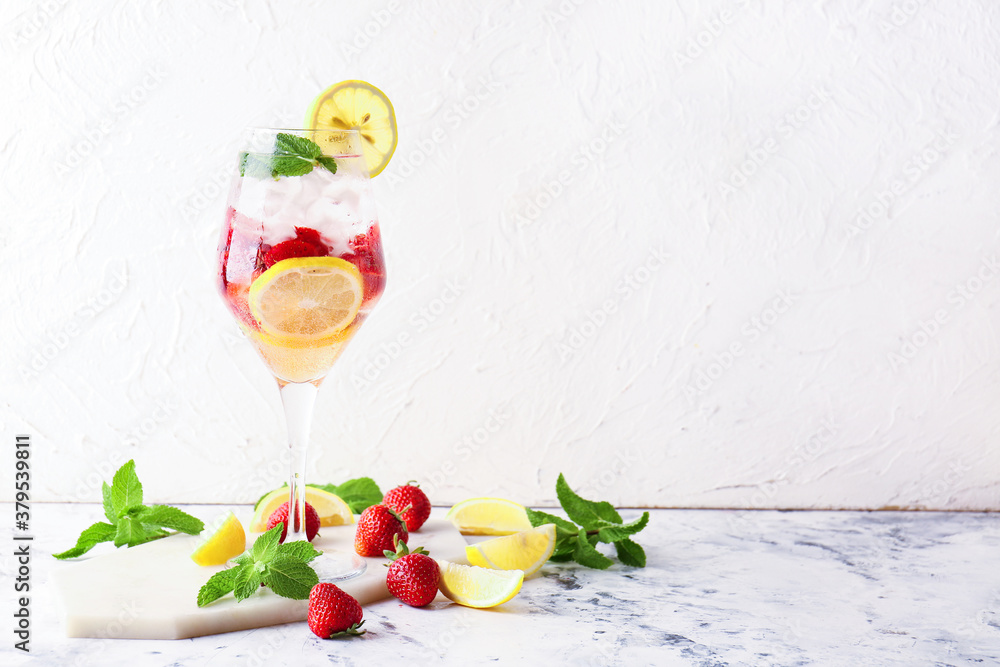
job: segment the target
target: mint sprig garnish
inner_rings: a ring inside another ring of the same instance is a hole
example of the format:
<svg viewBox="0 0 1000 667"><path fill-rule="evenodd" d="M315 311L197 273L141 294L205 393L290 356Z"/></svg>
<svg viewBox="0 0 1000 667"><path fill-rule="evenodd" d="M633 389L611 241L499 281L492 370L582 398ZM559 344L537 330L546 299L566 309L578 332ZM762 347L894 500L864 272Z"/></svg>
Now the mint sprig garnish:
<svg viewBox="0 0 1000 667"><path fill-rule="evenodd" d="M148 506L143 504L143 489L135 471L135 460L129 460L114 474L112 484L102 483L103 509L108 522L97 522L82 532L73 548L53 556L58 559L65 559L79 557L101 542L113 542L116 547L126 546L131 547L169 535L171 530L196 535L204 529L203 522L175 507L164 505L154 505Z"/></svg>
<svg viewBox="0 0 1000 667"><path fill-rule="evenodd" d="M615 544L617 557L623 564L636 567L644 567L646 563L645 551L630 538L648 525L649 513L645 511L639 519L625 523L615 508L609 502L585 500L572 490L561 473L556 484L557 497L569 520L541 511L526 509L529 520L534 527L550 523L556 525L556 547L550 560L557 562L575 561L584 566L599 569L607 569L615 562L595 548L598 542Z"/></svg>
<svg viewBox="0 0 1000 667"><path fill-rule="evenodd" d="M318 582L318 576L308 563L321 554L310 542L300 541L279 544L284 525L280 524L262 534L247 551L234 559L234 566L213 575L199 590L197 604L202 607L232 592L238 603L260 589L262 584L281 596L293 599L307 599L311 590Z"/></svg>
<svg viewBox="0 0 1000 667"><path fill-rule="evenodd" d="M354 514L359 514L372 505L380 503L383 498L383 494L376 483L368 476L350 480L339 485L333 484L307 484L307 486L320 489L336 495L346 502ZM255 511L262 500L274 491L263 494L256 502L254 507ZM288 488L286 484L279 488Z"/></svg>
<svg viewBox="0 0 1000 667"><path fill-rule="evenodd" d="M300 176L311 172L315 166L321 166L334 174L338 171L335 158L323 156L321 147L310 139L287 133L277 133L273 152L269 155L257 153L244 152L240 154L240 175L261 179L269 177L277 179L282 176Z"/></svg>

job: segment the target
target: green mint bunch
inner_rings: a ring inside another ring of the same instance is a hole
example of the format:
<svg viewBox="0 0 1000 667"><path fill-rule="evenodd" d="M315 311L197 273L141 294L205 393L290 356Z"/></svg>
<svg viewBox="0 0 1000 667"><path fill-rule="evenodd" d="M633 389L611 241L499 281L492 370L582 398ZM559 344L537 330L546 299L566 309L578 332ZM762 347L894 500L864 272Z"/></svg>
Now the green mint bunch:
<svg viewBox="0 0 1000 667"><path fill-rule="evenodd" d="M340 485L332 484L307 484L307 486L320 489L336 495L346 502L354 514L359 514L372 505L379 504L383 498L383 494L376 483L368 476L349 480ZM268 492L260 497L255 504L254 509L256 510L262 500L272 492ZM282 487L288 487L286 482Z"/></svg>
<svg viewBox="0 0 1000 667"><path fill-rule="evenodd" d="M202 607L232 592L238 603L259 590L262 584L281 596L298 600L307 599L312 589L318 582L318 576L308 563L321 554L310 542L302 541L279 543L284 524L280 524L262 534L246 552L234 559L234 566L216 573L198 590L197 605Z"/></svg>
<svg viewBox="0 0 1000 667"><path fill-rule="evenodd" d="M322 150L318 144L307 138L287 133L277 133L275 141L275 146L271 155L244 152L240 153L240 175L261 179L270 177L276 179L282 176L300 176L311 172L315 166L322 166L332 173L337 173L337 164L335 158L322 155Z"/></svg>
<svg viewBox="0 0 1000 667"><path fill-rule="evenodd" d="M646 526L649 520L649 513L645 511L639 519L625 524L615 508L606 501L597 502L583 499L572 490L561 473L556 484L557 498L570 521L547 513L530 509L526 510L531 524L536 527L548 523L556 524L557 535L556 547L550 560L557 562L575 561L584 566L599 569L607 569L615 562L596 549L597 542L614 544L618 558L623 564L636 567L645 567L647 558L642 547L630 538Z"/></svg>
<svg viewBox="0 0 1000 667"><path fill-rule="evenodd" d="M97 522L82 532L73 548L53 556L58 559L74 558L82 555L101 542L113 541L116 547L126 546L131 547L169 535L171 530L194 535L200 534L204 528L203 522L175 507L164 505L144 506L142 486L136 474L134 460L129 460L114 475L112 484L102 483L103 504L107 522Z"/></svg>

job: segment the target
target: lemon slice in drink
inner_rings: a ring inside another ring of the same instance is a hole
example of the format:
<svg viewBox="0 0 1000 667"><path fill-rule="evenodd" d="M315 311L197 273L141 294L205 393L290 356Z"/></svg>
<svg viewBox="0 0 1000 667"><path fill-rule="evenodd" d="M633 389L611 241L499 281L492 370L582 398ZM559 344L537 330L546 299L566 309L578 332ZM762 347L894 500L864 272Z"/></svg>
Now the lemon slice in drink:
<svg viewBox="0 0 1000 667"><path fill-rule="evenodd" d="M529 576L539 570L550 557L554 551L556 543L556 527L553 523L544 525L508 536L499 537L466 547L466 554L469 564L499 570L522 570L525 576Z"/></svg>
<svg viewBox="0 0 1000 667"><path fill-rule="evenodd" d="M369 83L358 80L349 80L335 84L324 91L314 100L306 114L305 127L323 130L335 130L354 129L359 131L362 139L365 160L371 177L378 175L388 163L396 147L398 135L394 110L390 100L381 90Z"/></svg>
<svg viewBox="0 0 1000 667"><path fill-rule="evenodd" d="M349 506L338 496L322 489L306 486L306 502L314 508L319 516L321 527L348 525L354 523L354 517ZM289 488L285 486L270 492L259 500L248 528L252 532L262 532L266 530L268 521L273 512L289 499Z"/></svg>
<svg viewBox="0 0 1000 667"><path fill-rule="evenodd" d="M363 280L356 267L345 260L333 257L299 257L279 261L257 278L251 285L248 298L251 314L259 321L264 332L291 342L324 338L337 334L353 322L361 306L363 295Z"/></svg>
<svg viewBox="0 0 1000 667"><path fill-rule="evenodd" d="M243 526L233 513L229 512L216 530L192 553L191 557L194 562L202 566L221 565L244 552L246 545L246 536Z"/></svg>
<svg viewBox="0 0 1000 667"><path fill-rule="evenodd" d="M504 499L487 497L467 499L455 505L449 511L446 516L459 530L463 535L508 535L531 529L532 526L522 505Z"/></svg>
<svg viewBox="0 0 1000 667"><path fill-rule="evenodd" d="M439 589L446 597L461 605L478 608L492 607L508 601L518 593L523 583L524 573L518 570L501 571L475 566L468 566L439 560L440 576Z"/></svg>

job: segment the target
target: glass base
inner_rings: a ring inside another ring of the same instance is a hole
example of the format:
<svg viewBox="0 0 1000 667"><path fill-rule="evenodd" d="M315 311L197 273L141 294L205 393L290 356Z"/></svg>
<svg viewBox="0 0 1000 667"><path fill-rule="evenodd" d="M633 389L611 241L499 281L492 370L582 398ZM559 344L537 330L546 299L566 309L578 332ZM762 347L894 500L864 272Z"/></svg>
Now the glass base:
<svg viewBox="0 0 1000 667"><path fill-rule="evenodd" d="M367 562L361 557L354 553L336 550L327 550L308 564L316 571L320 582L334 583L346 581L362 575L367 570Z"/></svg>

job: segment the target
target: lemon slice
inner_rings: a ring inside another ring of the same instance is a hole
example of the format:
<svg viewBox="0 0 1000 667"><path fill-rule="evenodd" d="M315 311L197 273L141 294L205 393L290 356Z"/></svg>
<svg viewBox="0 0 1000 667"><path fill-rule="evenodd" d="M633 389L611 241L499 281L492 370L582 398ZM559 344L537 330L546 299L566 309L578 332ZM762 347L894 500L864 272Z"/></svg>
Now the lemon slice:
<svg viewBox="0 0 1000 667"><path fill-rule="evenodd" d="M554 551L556 543L556 527L553 523L544 525L508 536L499 537L466 547L466 554L469 564L499 570L522 570L525 576L529 576L539 570L548 560Z"/></svg>
<svg viewBox="0 0 1000 667"><path fill-rule="evenodd" d="M378 175L387 165L395 150L398 136L394 109L389 99L381 90L369 83L358 80L349 80L335 84L324 91L314 100L306 114L306 127L324 130L357 129L361 135L365 160L371 177Z"/></svg>
<svg viewBox="0 0 1000 667"><path fill-rule="evenodd" d="M532 526L522 505L501 498L481 497L466 500L454 505L445 516L459 529L463 535L508 535L531 529Z"/></svg>
<svg viewBox="0 0 1000 667"><path fill-rule="evenodd" d="M348 525L354 523L354 517L349 506L338 496L322 489L306 486L306 502L314 508L319 516L321 527ZM289 488L285 486L270 492L259 500L249 526L249 531L254 532L262 532L266 530L268 521L272 513L289 499Z"/></svg>
<svg viewBox="0 0 1000 667"><path fill-rule="evenodd" d="M251 313L260 323L265 333L291 341L312 340L331 336L341 331L353 322L361 306L363 295L363 282L360 273L354 265L342 259L333 257L300 257L279 261L257 278L250 287L248 300Z"/></svg>
<svg viewBox="0 0 1000 667"><path fill-rule="evenodd" d="M244 552L246 548L246 536L243 526L233 513L229 512L222 521L218 528L206 539L199 546L191 555L192 560L199 565L203 566L220 565Z"/></svg>
<svg viewBox="0 0 1000 667"><path fill-rule="evenodd" d="M504 571L464 565L439 560L440 576L439 589L446 597L461 605L478 608L492 607L508 601L518 593L523 583L524 573L519 570L510 570Z"/></svg>

